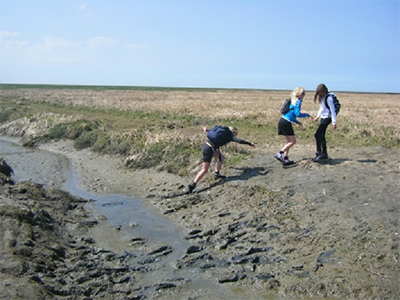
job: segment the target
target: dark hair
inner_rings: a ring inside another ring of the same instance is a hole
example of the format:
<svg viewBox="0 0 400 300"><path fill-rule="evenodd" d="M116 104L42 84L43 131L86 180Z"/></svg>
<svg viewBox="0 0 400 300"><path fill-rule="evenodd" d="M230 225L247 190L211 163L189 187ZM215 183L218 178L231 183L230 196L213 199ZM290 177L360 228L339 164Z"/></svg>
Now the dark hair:
<svg viewBox="0 0 400 300"><path fill-rule="evenodd" d="M321 98L326 96L329 92L329 91L326 85L321 83L321 84L318 85L314 96L314 102L317 103L321 103Z"/></svg>

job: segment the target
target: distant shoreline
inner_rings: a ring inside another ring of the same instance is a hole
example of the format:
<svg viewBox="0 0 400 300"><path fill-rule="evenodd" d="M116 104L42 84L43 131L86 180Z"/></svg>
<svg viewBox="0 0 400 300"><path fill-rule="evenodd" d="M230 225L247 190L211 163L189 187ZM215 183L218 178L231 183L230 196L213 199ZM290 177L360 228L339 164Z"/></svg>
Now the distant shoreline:
<svg viewBox="0 0 400 300"><path fill-rule="evenodd" d="M149 91L202 91L206 92L219 91L259 91L272 92L270 91L289 92L291 89L272 89L250 88L240 88L206 87L178 87L156 86L132 86L120 85L122 86L114 85L86 85L52 84L30 84L8 83L0 83L0 89L67 89L90 90L126 90ZM367 94L386 94L395 95L400 93L392 92L374 92L344 91L334 90L338 93Z"/></svg>

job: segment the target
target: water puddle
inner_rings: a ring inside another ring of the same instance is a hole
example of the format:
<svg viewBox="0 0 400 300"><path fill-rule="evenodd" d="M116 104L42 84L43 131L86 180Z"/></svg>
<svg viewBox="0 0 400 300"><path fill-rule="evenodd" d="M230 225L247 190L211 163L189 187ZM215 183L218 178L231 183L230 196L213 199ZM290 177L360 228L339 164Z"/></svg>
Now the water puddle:
<svg viewBox="0 0 400 300"><path fill-rule="evenodd" d="M67 158L63 155L34 148L29 148L23 147L14 142L10 139L0 139L0 153L13 168L15 173L14 180L19 181L29 180L36 183L49 187L59 188L68 192L73 195L86 199L90 199L88 206L100 219L107 221L109 227L113 229L115 234L117 231L121 240L132 239L134 240L145 239L148 244L164 245L173 242L175 256L182 256L184 252L190 245L184 238L181 232L177 226L163 218L155 209L144 204L140 199L125 195L115 194L98 194L89 192L78 188L78 175L71 170L70 164ZM112 244L108 245L113 247L112 251L119 252L125 245Z"/></svg>
<svg viewBox="0 0 400 300"><path fill-rule="evenodd" d="M0 156L4 157L14 170L15 174L13 178L16 181L28 180L49 187L59 188L79 197L92 200L87 205L92 210L99 220L99 226L94 226L91 233L98 246L119 253L132 253L132 260L147 252L165 246L174 250L167 255L158 258L159 261L151 272L147 274L142 274L141 283L150 286L171 278L184 278L186 282L180 289L184 291L207 291L207 294L216 296L220 299L231 299L232 293L224 287L217 284L212 280L203 276L197 270L177 269L174 265L186 252L191 245L184 237L182 232L176 225L165 219L153 208L148 206L138 199L127 195L111 194L95 194L78 188L78 174L74 174L68 159L64 155L34 148L26 148L19 145L18 140L6 137L0 137ZM144 249L140 248L143 241Z"/></svg>

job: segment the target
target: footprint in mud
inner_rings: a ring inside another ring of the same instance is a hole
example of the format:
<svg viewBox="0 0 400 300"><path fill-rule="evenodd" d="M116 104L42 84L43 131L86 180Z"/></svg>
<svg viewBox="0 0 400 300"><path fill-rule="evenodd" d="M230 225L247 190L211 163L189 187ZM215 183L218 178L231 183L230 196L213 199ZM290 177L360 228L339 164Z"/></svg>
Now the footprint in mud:
<svg viewBox="0 0 400 300"><path fill-rule="evenodd" d="M338 258L333 255L336 251L335 247L330 250L325 252L320 253L320 255L318 256L315 268L315 272L316 271L321 267L324 266L325 263L332 264L340 263L340 259Z"/></svg>
<svg viewBox="0 0 400 300"><path fill-rule="evenodd" d="M378 161L379 160L371 159L364 159L360 160L357 160L357 162L362 163L377 163Z"/></svg>

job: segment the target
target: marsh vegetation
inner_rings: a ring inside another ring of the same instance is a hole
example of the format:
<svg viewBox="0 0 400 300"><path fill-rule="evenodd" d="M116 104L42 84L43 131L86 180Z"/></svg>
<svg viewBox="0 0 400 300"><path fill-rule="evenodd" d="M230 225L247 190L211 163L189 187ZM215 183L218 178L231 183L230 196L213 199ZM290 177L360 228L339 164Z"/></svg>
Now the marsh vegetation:
<svg viewBox="0 0 400 300"><path fill-rule="evenodd" d="M153 276L153 270L164 267L157 261L147 262L149 269L134 273L131 281L120 280L119 294L142 297L148 294L155 299L179 299L191 295L193 299L263 299L275 294L276 298L383 299L398 299L400 294L398 283L400 250L399 233L399 202L400 94L336 93L342 105L338 120L338 130L328 130L330 158L326 163L314 163L308 159L314 155L314 134L317 124L305 119L303 128L295 127L298 142L293 153L299 164L289 169L283 168L272 155L282 140L276 133L280 107L291 91L156 88L61 86L22 86L2 85L0 92L0 133L21 138L26 145L38 145L67 156L80 175L79 185L93 192L131 193L154 207L167 218L179 226L198 252L188 254L175 261L175 266L201 278L207 278L219 287L234 290L234 297L217 297L215 291L191 286L188 279L167 285L162 280L173 279L168 271L166 279ZM53 256L43 257L41 247L52 253L54 244L63 242L56 237L43 233L43 241L25 243L24 236L33 236L22 230L14 231L16 243L9 243L9 235L3 235L3 243L11 261L18 259L24 267L14 275L6 267L1 275L8 280L4 292L19 295L28 290L14 278L25 279L27 274L35 275L27 284L48 297L38 296L33 299L53 299L54 291L62 292L72 297L87 288L86 295L104 295L104 299L115 299L115 282L119 277L97 272L83 284L77 285L74 279L66 287L64 278L73 274L66 268L64 273L55 268ZM239 128L239 137L258 143L255 150L235 144L226 146L227 160L224 169L226 180L215 181L207 175L193 194L189 194L184 190L201 165L200 148L205 139L201 126L210 127L217 124L232 125ZM40 202L44 192L25 196L26 191L37 190L21 182L24 192L13 189L15 197L5 185L0 196L2 202L23 207ZM315 116L318 106L312 102L313 92L308 90L302 109ZM40 269L47 271L39 274L26 250L18 252L18 247L33 249L39 254ZM46 165L17 153L9 156L19 163L31 164L36 163L42 172ZM120 240L116 243L128 253L135 252L135 246ZM96 264L109 264L106 258L96 257ZM90 235L85 240L101 242L101 237ZM57 166L47 166L47 172L53 174ZM95 226L110 227L104 219ZM110 228L112 237L119 238L114 228ZM82 241L81 234L72 232L76 239ZM71 212L76 218L82 218L79 212ZM85 257L76 262L84 266ZM17 222L14 216L10 216L10 222ZM73 244L68 253L75 253ZM5 232L11 227L5 222ZM98 248L97 243L86 247ZM124 232L123 223L118 232ZM47 210L56 213L58 208ZM169 287L160 291L159 286Z"/></svg>
<svg viewBox="0 0 400 300"><path fill-rule="evenodd" d="M198 161L200 148L205 138L200 129L203 126L211 127L218 124L231 125L239 128L239 136L257 143L258 147L280 144L282 139L276 133L277 122L280 116L279 111L284 99L289 97L290 91L227 89L209 89L133 87L20 85L1 85L0 100L0 123L19 122L37 123L37 130L24 135L26 145L33 145L48 140L73 139L77 149L89 148L94 151L105 154L121 155L127 158L127 165L137 168L155 167L182 175ZM336 92L343 106L339 116L338 131L328 130L329 146L336 147L381 146L392 149L400 149L400 95L394 94L354 93ZM313 144L316 125L312 120L306 120L303 128L295 128L300 144ZM251 153L248 149L231 144L226 150L230 155L227 164L235 164ZM303 110L315 116L319 106L313 102L313 91L308 91L303 106ZM23 135L20 131L14 135Z"/></svg>

